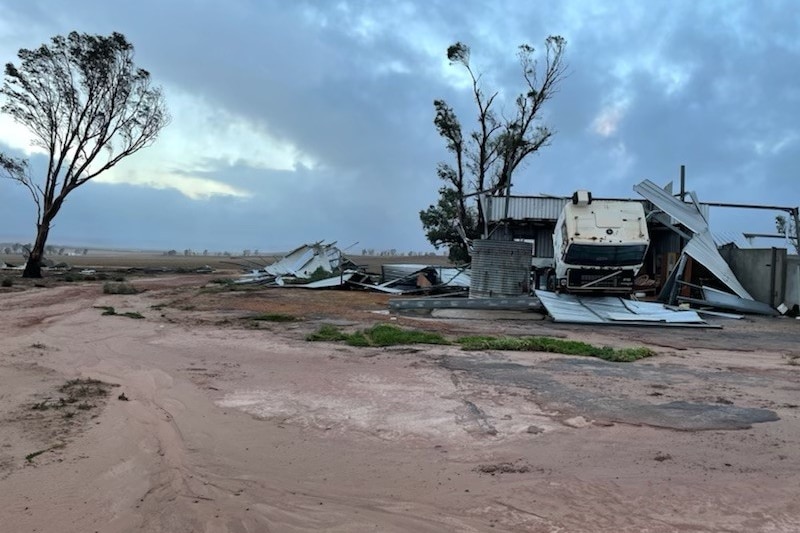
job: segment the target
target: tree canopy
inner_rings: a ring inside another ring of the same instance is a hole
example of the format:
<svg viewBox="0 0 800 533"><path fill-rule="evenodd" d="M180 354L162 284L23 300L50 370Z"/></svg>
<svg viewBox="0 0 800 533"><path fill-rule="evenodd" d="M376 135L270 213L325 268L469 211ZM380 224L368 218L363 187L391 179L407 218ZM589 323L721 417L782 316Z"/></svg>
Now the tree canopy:
<svg viewBox="0 0 800 533"><path fill-rule="evenodd" d="M471 64L471 48L460 41L448 47L447 56L451 63L463 67L471 80L472 98L477 108L477 123L475 129L465 134L455 111L445 100L434 100L434 124L453 160L449 163L442 162L437 165L437 175L445 184L440 190L440 202L420 212L420 218L429 240L434 246L448 245L456 248L456 256L462 256L466 250L463 237L474 238L485 229L484 215L480 202L472 209L469 198L476 198L482 194L510 194L513 176L527 158L549 143L554 133L541 119L541 111L544 104L555 95L566 74L564 55L566 40L560 36L549 36L545 41L543 58L537 58L535 49L527 44L519 45L517 55L521 69L523 88L513 100L513 110L508 113L498 109L498 89L487 93L481 82L481 74L476 74ZM453 215L450 225L460 229L444 230L442 219Z"/></svg>
<svg viewBox="0 0 800 533"><path fill-rule="evenodd" d="M8 114L32 133L33 144L47 154L47 170L40 176L31 175L29 161L0 153L0 175L12 179L28 189L37 208L37 237L30 254L24 276L41 277L41 262L51 224L68 194L154 141L162 128L168 124L169 118L161 89L151 84L150 73L134 65L134 48L122 34L115 32L108 36L72 32L66 36L56 36L36 49L22 49L18 51L19 64L6 63L4 84L0 90L2 97L1 111Z"/></svg>

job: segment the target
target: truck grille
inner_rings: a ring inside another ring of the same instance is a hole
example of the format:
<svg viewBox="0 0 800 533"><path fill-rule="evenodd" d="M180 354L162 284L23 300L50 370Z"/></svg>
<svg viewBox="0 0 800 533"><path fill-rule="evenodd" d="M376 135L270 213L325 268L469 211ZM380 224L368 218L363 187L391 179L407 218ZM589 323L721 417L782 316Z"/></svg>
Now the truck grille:
<svg viewBox="0 0 800 533"><path fill-rule="evenodd" d="M584 269L568 269L567 274L568 288L579 288L585 284L609 275L614 271L612 270L605 270L601 271ZM602 281L591 286L587 290L612 288L625 289L631 289L633 286L633 273L630 271L621 271L621 273L608 279Z"/></svg>

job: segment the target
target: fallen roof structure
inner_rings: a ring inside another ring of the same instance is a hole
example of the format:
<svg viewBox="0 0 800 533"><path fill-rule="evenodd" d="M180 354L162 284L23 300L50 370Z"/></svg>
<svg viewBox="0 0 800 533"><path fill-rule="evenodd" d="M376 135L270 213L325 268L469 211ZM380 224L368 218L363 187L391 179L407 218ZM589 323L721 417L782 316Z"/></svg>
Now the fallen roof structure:
<svg viewBox="0 0 800 533"><path fill-rule="evenodd" d="M767 304L754 300L750 300L709 287L701 287L703 295L703 299L699 299L680 296L677 297L678 301L704 306L750 314L755 314L771 316L779 315L778 311Z"/></svg>
<svg viewBox="0 0 800 533"><path fill-rule="evenodd" d="M695 196L691 194L693 202L689 204L678 199L648 180L644 181L634 186L634 190L657 207L691 231L693 235L681 253L691 257L704 266L739 297L748 300L754 300L748 292L741 284L720 254L709 229L708 222L702 214ZM676 267L676 276L680 274Z"/></svg>
<svg viewBox="0 0 800 533"><path fill-rule="evenodd" d="M326 272L332 272L339 268L342 262L342 251L335 246L336 243L324 244L322 240L316 243L303 245L290 252L278 261L264 267L263 272L275 276L293 276L301 278L307 278L320 269Z"/></svg>
<svg viewBox="0 0 800 533"><path fill-rule="evenodd" d="M400 295L424 292L464 292L469 288L470 282L469 268L463 267L459 268L435 266L422 264L388 264L382 266L382 274L389 279L377 284L371 276L344 256L341 250L335 246L336 242L328 244L320 241L312 244L305 244L294 249L275 262L243 274L234 282L238 284L259 284L269 286L291 287L311 289L326 289L335 288L364 289ZM252 264L239 266L250 268Z"/></svg>
<svg viewBox="0 0 800 533"><path fill-rule="evenodd" d="M341 275L336 273L344 272L350 266L355 266L344 257L341 250L335 246L335 242L326 245L322 240L311 244L305 244L296 248L277 261L258 269L254 269L240 277L236 282L240 284L260 283L267 284L284 285L286 281L297 280L308 280L314 277L314 282L323 280L318 279L321 273L330 273L332 278L340 279ZM331 281L331 285L335 284Z"/></svg>
<svg viewBox="0 0 800 533"><path fill-rule="evenodd" d="M720 326L707 324L694 310L673 310L660 303L634 301L615 296L583 296L568 294L559 294L538 289L535 294L554 321L562 323L608 325L668 326L717 328Z"/></svg>
<svg viewBox="0 0 800 533"><path fill-rule="evenodd" d="M470 269L466 267L447 267L418 264L383 264L381 268L381 283L371 288L379 291L394 294L411 294L417 292L428 292L434 289L439 290L448 290L452 292L464 292L470 289L471 278Z"/></svg>

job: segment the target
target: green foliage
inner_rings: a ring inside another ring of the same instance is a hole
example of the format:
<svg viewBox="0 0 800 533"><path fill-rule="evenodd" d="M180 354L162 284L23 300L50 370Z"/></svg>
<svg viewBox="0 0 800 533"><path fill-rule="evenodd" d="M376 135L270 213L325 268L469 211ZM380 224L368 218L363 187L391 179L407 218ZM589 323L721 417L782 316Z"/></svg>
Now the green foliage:
<svg viewBox="0 0 800 533"><path fill-rule="evenodd" d="M481 74L473 71L470 61L471 49L466 43L458 42L447 48L447 56L450 62L464 68L472 81L472 96L477 109L477 123L473 131L465 133L455 111L443 100L434 100L435 117L434 124L452 158L452 163L438 163L437 174L446 184L440 191L440 202L420 213L420 218L429 240L435 247L445 244L463 248L463 237L454 229L460 226L469 240L476 237L484 228L484 214L479 203L474 211L467 204L469 198L486 191L494 194L509 193L513 174L527 158L549 143L553 133L540 119L542 107L556 92L566 73L564 58L566 40L559 36L550 36L545 40L544 61L540 64L535 56L535 49L526 43L519 46L517 55L520 63L523 85L513 102L495 102L501 90L484 91L481 81ZM505 105L513 109L499 113L495 110ZM462 250L453 253L461 257Z"/></svg>
<svg viewBox="0 0 800 533"><path fill-rule="evenodd" d="M613 362L630 362L654 355L651 349L644 347L616 349L608 346L598 347L584 342L546 337L502 337L480 336L467 336L457 340L464 350L497 350L520 351L534 351L596 357Z"/></svg>
<svg viewBox="0 0 800 533"><path fill-rule="evenodd" d="M290 315L278 313L263 313L254 316L246 317L251 320L259 321L276 322L291 322L299 320L297 317Z"/></svg>
<svg viewBox="0 0 800 533"><path fill-rule="evenodd" d="M454 341L464 350L471 351L486 350L533 351L595 357L612 362L631 362L654 355L653 351L645 347L623 348L619 349L606 346L600 347L579 341L538 336L520 337L465 336ZM343 341L352 346L361 347L381 347L397 345L424 344L450 345L454 343L436 332L406 329L391 324L379 323L365 330L360 330L353 333L346 333L331 325L322 325L318 331L307 336L307 341L323 341L332 342Z"/></svg>
<svg viewBox="0 0 800 533"><path fill-rule="evenodd" d="M329 325L324 325L316 332L306 337L308 341L345 341L348 345L360 347L377 346L382 347L396 345L419 344L451 344L444 337L437 333L424 331L403 329L389 324L377 324L368 329L349 334L342 332L336 327Z"/></svg>
<svg viewBox="0 0 800 533"><path fill-rule="evenodd" d="M136 294L140 292L132 285L128 283L124 282L106 282L103 286L103 293L106 294L124 295L129 294Z"/></svg>
<svg viewBox="0 0 800 533"><path fill-rule="evenodd" d="M132 311L119 313L111 306L95 306L95 308L101 309L105 310L100 314L103 316L122 316L134 319L143 319L145 318L141 313Z"/></svg>
<svg viewBox="0 0 800 533"><path fill-rule="evenodd" d="M437 249L443 246L449 246L449 259L455 263L468 263L470 259L466 244L456 228L459 223L459 206L460 196L456 190L443 186L439 191L440 195L436 205L431 205L425 210L420 211L419 215L428 240ZM480 234L480 230L477 226L477 213L474 208L466 208L463 220L465 233L468 238L477 238Z"/></svg>
<svg viewBox="0 0 800 533"><path fill-rule="evenodd" d="M11 278L5 277L7 278L3 278L2 282L0 282L0 286L5 287L12 287L13 285L13 281Z"/></svg>
<svg viewBox="0 0 800 533"><path fill-rule="evenodd" d="M440 333L417 330L410 330L401 328L391 324L379 323L362 332L371 346L385 346L409 344L451 344Z"/></svg>
<svg viewBox="0 0 800 533"><path fill-rule="evenodd" d="M18 62L5 64L1 111L30 131L34 144L43 150L51 163L41 177L33 178L27 160L16 159L0 154L0 177L6 177L24 186L31 195L37 210L37 237L31 249L23 276L39 278L46 244L53 221L71 192L154 141L160 131L169 121L161 89L151 85L149 72L135 66L133 45L121 34L115 32L108 36L72 32L65 36L56 36L38 48L18 50Z"/></svg>

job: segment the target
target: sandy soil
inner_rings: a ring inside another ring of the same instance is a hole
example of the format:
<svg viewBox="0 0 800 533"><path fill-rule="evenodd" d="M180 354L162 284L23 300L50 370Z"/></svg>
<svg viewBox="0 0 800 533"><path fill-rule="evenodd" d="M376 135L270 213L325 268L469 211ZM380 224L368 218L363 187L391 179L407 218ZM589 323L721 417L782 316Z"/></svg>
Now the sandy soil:
<svg viewBox="0 0 800 533"><path fill-rule="evenodd" d="M533 315L514 319L389 317L384 295L355 292L311 292L298 289L228 291L203 285L214 276L163 277L133 282L148 291L135 295L103 295L99 284L86 283L0 292L0 530L17 532L506 531L561 532L800 531L800 372L798 343L800 320L724 321L725 330L606 329L558 327ZM381 319L456 335L465 332L553 335L618 346L653 345L657 357L622 365L544 353L464 352L453 346L362 348L303 340L324 321L354 329ZM116 385L108 396L93 400L92 408L67 417L64 409L31 409L57 397L59 386L74 378L92 378ZM265 312L292 314L304 320L283 324L255 322L246 317ZM142 313L144 320L102 315L95 305ZM743 429L675 430L683 424Z"/></svg>

